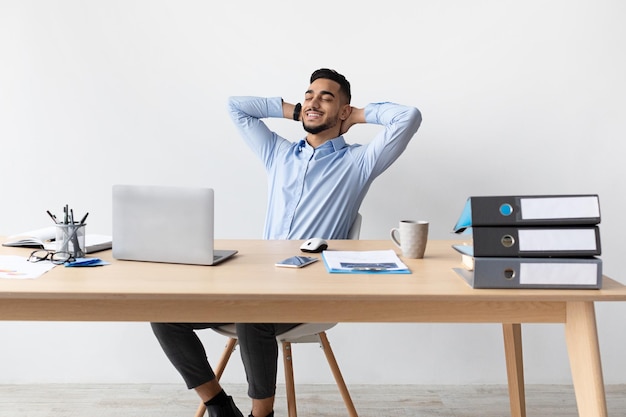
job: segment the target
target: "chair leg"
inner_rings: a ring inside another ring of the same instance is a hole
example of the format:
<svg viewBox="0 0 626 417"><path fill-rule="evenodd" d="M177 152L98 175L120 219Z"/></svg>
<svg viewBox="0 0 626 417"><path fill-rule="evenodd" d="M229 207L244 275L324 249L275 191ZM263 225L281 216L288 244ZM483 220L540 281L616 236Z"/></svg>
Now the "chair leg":
<svg viewBox="0 0 626 417"><path fill-rule="evenodd" d="M206 406L201 402L194 416L195 417L203 417L206 411Z"/></svg>
<svg viewBox="0 0 626 417"><path fill-rule="evenodd" d="M228 341L220 359L214 371L217 379L220 379L231 356L237 346L238 340L234 338L230 338ZM206 406L201 401L196 412L195 417L203 417L206 411Z"/></svg>
<svg viewBox="0 0 626 417"><path fill-rule="evenodd" d="M295 391L295 386L293 372L293 366L291 344L290 342L283 341L282 346L285 377L286 392L286 396L288 412L288 417L297 417L297 411Z"/></svg>
<svg viewBox="0 0 626 417"><path fill-rule="evenodd" d="M215 374L217 379L220 380L223 373L228 362L238 343L238 339L234 338L230 338L228 341L226 346L215 369Z"/></svg>
<svg viewBox="0 0 626 417"><path fill-rule="evenodd" d="M339 368L325 332L321 332L319 335L322 346L329 365L347 409L350 417L358 417L357 413L346 385Z"/></svg>

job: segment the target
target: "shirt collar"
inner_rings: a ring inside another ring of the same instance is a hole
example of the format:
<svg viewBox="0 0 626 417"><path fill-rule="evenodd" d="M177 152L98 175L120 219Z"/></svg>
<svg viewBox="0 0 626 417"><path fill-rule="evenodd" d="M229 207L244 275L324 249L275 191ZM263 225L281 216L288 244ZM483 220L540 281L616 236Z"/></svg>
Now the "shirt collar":
<svg viewBox="0 0 626 417"><path fill-rule="evenodd" d="M330 154L338 151L348 146L345 141L342 135L333 139L329 140L322 145L314 149L308 144L305 139L300 140L295 148L296 153L302 152L306 149L310 149L312 153L316 155L316 159L322 156Z"/></svg>
<svg viewBox="0 0 626 417"><path fill-rule="evenodd" d="M335 152L342 149L347 146L343 136L340 136L333 139L327 141L323 144L316 148L316 151ZM306 146L309 146L305 139L300 142L300 147L304 147L303 144L306 143Z"/></svg>
<svg viewBox="0 0 626 417"><path fill-rule="evenodd" d="M337 151L342 149L347 146L343 136L340 136L336 138L329 141L324 144L325 145L329 144L333 146L334 151Z"/></svg>

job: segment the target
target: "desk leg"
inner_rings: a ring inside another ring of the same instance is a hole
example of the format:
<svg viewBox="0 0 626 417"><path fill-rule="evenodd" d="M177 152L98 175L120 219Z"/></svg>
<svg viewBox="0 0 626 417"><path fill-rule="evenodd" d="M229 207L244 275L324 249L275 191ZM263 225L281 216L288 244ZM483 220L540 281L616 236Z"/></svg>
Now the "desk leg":
<svg viewBox="0 0 626 417"><path fill-rule="evenodd" d="M507 370L511 415L513 417L526 417L523 363L521 324L503 323L504 344Z"/></svg>
<svg viewBox="0 0 626 417"><path fill-rule="evenodd" d="M565 332L578 410L580 417L607 417L606 402L595 316L594 302L567 302L566 309L566 315Z"/></svg>

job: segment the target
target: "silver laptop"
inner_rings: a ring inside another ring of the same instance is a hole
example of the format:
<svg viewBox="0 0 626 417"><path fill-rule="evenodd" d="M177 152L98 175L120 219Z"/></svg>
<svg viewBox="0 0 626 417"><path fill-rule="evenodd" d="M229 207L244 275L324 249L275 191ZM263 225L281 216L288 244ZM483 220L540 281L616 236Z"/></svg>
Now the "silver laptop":
<svg viewBox="0 0 626 417"><path fill-rule="evenodd" d="M214 190L208 188L132 185L112 185L112 252L114 259L127 260L204 265L214 265L234 255L238 250L214 250Z"/></svg>

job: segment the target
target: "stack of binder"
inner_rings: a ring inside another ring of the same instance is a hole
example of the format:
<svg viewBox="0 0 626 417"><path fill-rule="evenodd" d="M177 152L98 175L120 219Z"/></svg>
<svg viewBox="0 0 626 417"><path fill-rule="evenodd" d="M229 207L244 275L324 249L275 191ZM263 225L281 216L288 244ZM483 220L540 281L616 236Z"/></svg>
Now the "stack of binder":
<svg viewBox="0 0 626 417"><path fill-rule="evenodd" d="M468 198L464 209L452 232L459 234L472 233L472 245L452 245L461 254L465 268L454 268L473 288L544 288L599 289L602 285L602 270L600 232L600 211L598 195L540 195L536 196L481 196Z"/></svg>

